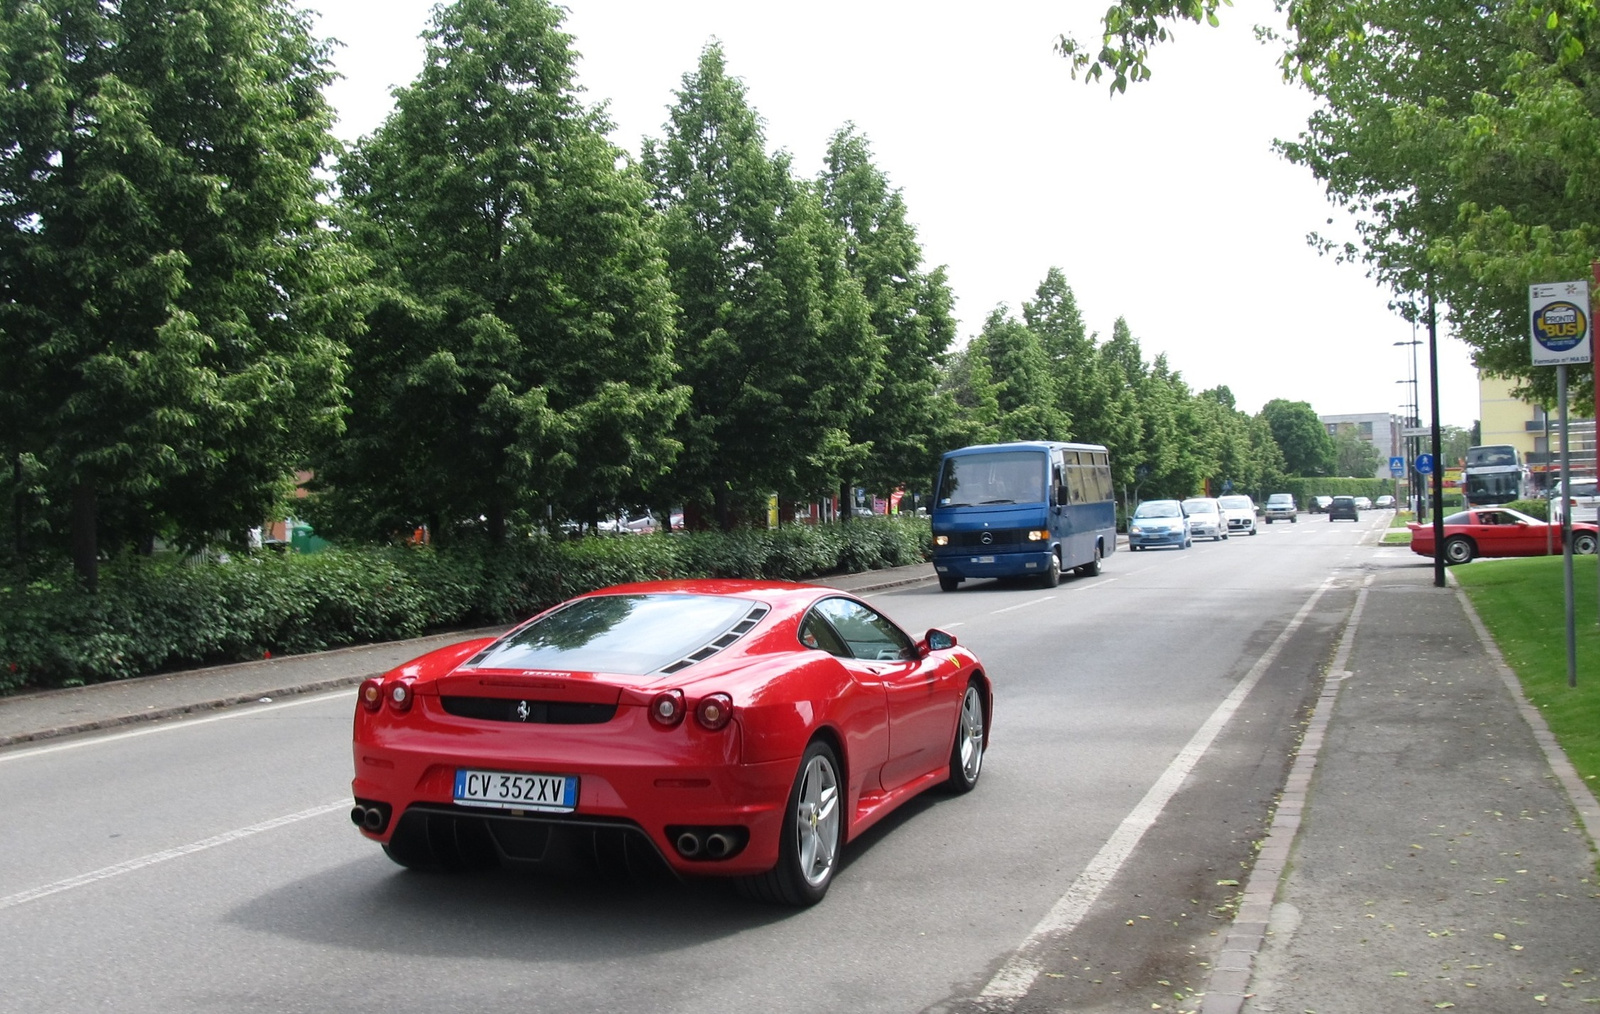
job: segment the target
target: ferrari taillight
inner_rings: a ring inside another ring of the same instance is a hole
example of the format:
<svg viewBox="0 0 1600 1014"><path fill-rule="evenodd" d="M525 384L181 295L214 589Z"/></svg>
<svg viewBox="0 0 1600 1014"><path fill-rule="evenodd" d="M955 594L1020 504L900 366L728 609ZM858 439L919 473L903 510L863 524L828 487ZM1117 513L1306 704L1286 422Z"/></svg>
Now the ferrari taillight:
<svg viewBox="0 0 1600 1014"><path fill-rule="evenodd" d="M411 706L414 695L412 687L409 681L401 680L387 685L386 694L391 708L397 712L406 712Z"/></svg>
<svg viewBox="0 0 1600 1014"><path fill-rule="evenodd" d="M715 693L701 699L695 709L695 716L698 723L707 730L716 731L726 726L732 717L733 709L731 697L725 693Z"/></svg>
<svg viewBox="0 0 1600 1014"><path fill-rule="evenodd" d="M376 678L369 678L361 683L358 693L358 698L362 707L369 712L376 712L382 707L384 693L381 680Z"/></svg>
<svg viewBox="0 0 1600 1014"><path fill-rule="evenodd" d="M650 706L650 716L652 721L661 726L668 728L676 727L683 719L686 711L684 697L681 690L674 689L657 694L652 700Z"/></svg>

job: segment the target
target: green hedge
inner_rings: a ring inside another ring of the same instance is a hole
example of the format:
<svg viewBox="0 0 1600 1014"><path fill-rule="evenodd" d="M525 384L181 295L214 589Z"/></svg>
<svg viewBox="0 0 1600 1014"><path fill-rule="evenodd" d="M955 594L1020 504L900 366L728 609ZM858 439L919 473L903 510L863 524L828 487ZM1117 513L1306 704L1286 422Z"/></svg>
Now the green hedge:
<svg viewBox="0 0 1600 1014"><path fill-rule="evenodd" d="M313 555L262 553L198 565L130 556L103 565L99 594L89 595L65 572L24 584L0 586L0 690L73 686L179 669L417 636L428 631L516 621L572 595L618 583L666 578L745 577L797 580L918 563L930 558L928 520L902 516L822 526L792 526L773 531L600 536L567 541L533 538L490 551L477 545L445 549L387 547L330 549Z"/></svg>
<svg viewBox="0 0 1600 1014"><path fill-rule="evenodd" d="M1550 505L1548 501L1543 499L1535 500L1519 500L1508 503L1507 507L1528 515L1542 521L1549 521Z"/></svg>

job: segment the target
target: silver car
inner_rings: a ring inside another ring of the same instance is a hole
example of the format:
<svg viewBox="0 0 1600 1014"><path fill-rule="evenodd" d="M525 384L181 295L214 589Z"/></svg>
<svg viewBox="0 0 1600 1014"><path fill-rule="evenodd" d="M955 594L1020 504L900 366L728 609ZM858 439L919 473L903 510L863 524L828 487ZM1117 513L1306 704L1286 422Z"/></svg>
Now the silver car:
<svg viewBox="0 0 1600 1014"><path fill-rule="evenodd" d="M1130 519L1128 527L1129 547L1132 552L1153 547L1168 546L1187 550L1193 543L1188 520L1178 500L1151 500L1139 504Z"/></svg>
<svg viewBox="0 0 1600 1014"><path fill-rule="evenodd" d="M1227 524L1222 515L1220 506L1215 498L1196 497L1184 500L1181 506L1189 521L1191 536L1195 538L1209 538L1215 541L1228 539Z"/></svg>

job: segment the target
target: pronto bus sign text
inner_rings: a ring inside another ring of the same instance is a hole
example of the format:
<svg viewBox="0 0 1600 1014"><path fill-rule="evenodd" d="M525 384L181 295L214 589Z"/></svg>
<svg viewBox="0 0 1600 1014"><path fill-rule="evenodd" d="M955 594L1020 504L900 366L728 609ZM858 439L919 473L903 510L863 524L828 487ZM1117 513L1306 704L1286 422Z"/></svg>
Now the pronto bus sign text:
<svg viewBox="0 0 1600 1014"><path fill-rule="evenodd" d="M1533 365L1555 365L1590 362L1591 353L1588 287L1585 281L1533 284L1529 290Z"/></svg>

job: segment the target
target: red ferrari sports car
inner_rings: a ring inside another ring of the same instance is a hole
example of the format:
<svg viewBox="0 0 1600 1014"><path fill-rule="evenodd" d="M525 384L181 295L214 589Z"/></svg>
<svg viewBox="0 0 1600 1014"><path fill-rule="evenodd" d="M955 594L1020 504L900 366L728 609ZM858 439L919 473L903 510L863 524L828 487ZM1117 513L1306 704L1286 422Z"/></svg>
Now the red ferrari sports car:
<svg viewBox="0 0 1600 1014"><path fill-rule="evenodd" d="M815 904L828 890L842 847L907 799L937 784L964 793L978 782L992 714L992 686L978 659L937 628L916 640L867 603L834 589L784 583L717 580L627 584L576 597L495 638L472 640L430 653L360 685L354 719L353 821L403 867L447 870L587 857L633 866L656 856L678 874L735 876L752 898L794 905Z"/></svg>
<svg viewBox="0 0 1600 1014"><path fill-rule="evenodd" d="M1484 507L1463 511L1444 518L1443 557L1448 564L1466 563L1477 557L1535 556L1563 552L1561 525L1551 525L1515 510L1503 507ZM1433 523L1409 523L1412 551L1430 558L1434 556L1435 537ZM1575 522L1572 526L1573 552L1580 554L1594 554L1596 550L1598 528L1593 524Z"/></svg>

